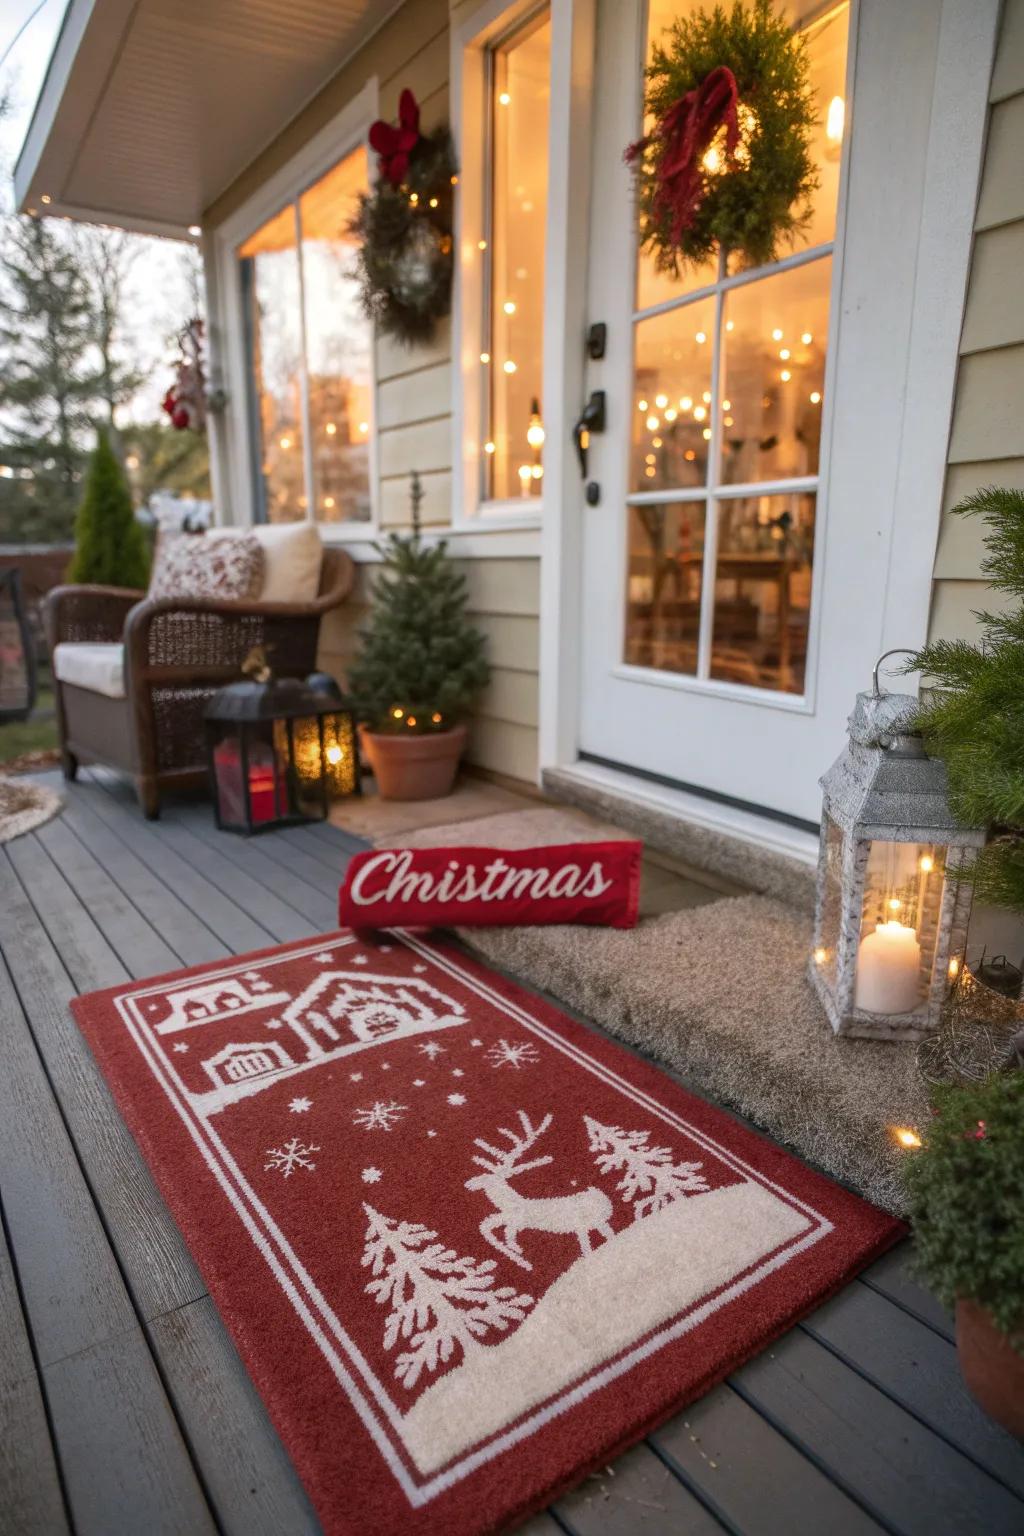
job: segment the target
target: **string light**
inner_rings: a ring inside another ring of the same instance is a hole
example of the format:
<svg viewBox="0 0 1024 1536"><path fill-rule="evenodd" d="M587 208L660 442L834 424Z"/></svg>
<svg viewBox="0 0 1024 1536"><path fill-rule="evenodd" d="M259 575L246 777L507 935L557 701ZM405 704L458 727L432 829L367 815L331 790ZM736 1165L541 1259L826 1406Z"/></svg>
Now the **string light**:
<svg viewBox="0 0 1024 1536"><path fill-rule="evenodd" d="M531 474L533 479L538 480L542 478L543 474L543 466L539 464L534 464L531 469Z"/></svg>
<svg viewBox="0 0 1024 1536"><path fill-rule="evenodd" d="M337 425L333 422L328 422L325 427L325 431L328 436L334 436L337 432Z"/></svg>
<svg viewBox="0 0 1024 1536"><path fill-rule="evenodd" d="M890 910L894 912L899 911L902 904L900 898L893 897L889 899L887 904Z"/></svg>
<svg viewBox="0 0 1024 1536"><path fill-rule="evenodd" d="M722 404L722 410L726 412L731 410L731 401L728 399L723 399Z"/></svg>
<svg viewBox="0 0 1024 1536"><path fill-rule="evenodd" d="M694 407L693 413L694 419L699 422L700 422L706 419L707 413L706 408L701 405Z"/></svg>
<svg viewBox="0 0 1024 1536"><path fill-rule="evenodd" d="M493 454L495 451L495 443L492 441L487 441L484 445L484 451L488 454Z"/></svg>
<svg viewBox="0 0 1024 1536"><path fill-rule="evenodd" d="M960 965L958 958L955 957L950 959L948 966L948 974L951 979L955 979L959 973Z"/></svg>
<svg viewBox="0 0 1024 1536"><path fill-rule="evenodd" d="M661 393L655 396L655 404L658 408L663 409L668 405L668 398L665 394Z"/></svg>
<svg viewBox="0 0 1024 1536"><path fill-rule="evenodd" d="M324 499L324 506L328 509L333 509L336 504L334 496L326 496Z"/></svg>
<svg viewBox="0 0 1024 1536"><path fill-rule="evenodd" d="M406 722L407 727L412 728L416 727L417 721L415 716L411 715L407 717Z"/></svg>
<svg viewBox="0 0 1024 1536"><path fill-rule="evenodd" d="M801 336L801 341L805 346L810 345L813 339L812 333L808 332L804 332Z"/></svg>
<svg viewBox="0 0 1024 1536"><path fill-rule="evenodd" d="M282 436L279 441L279 445L282 450L286 451L290 449L292 445L292 439L288 436Z"/></svg>
<svg viewBox="0 0 1024 1536"><path fill-rule="evenodd" d="M432 723L436 724L440 724L442 721L442 715L438 712L434 712L431 717Z"/></svg>
<svg viewBox="0 0 1024 1536"><path fill-rule="evenodd" d="M653 432L657 430L660 424L660 419L654 414L647 416L646 423L647 429Z"/></svg>
<svg viewBox="0 0 1024 1536"><path fill-rule="evenodd" d="M429 208L437 208L438 204L438 200L435 196L429 199Z"/></svg>
<svg viewBox="0 0 1024 1536"><path fill-rule="evenodd" d="M734 323L731 319L726 321L725 328L727 332L732 332L734 328Z"/></svg>
<svg viewBox="0 0 1024 1536"><path fill-rule="evenodd" d="M480 360L482 364L487 364L491 361L489 352L484 351L480 355Z"/></svg>
<svg viewBox="0 0 1024 1536"><path fill-rule="evenodd" d="M705 404L710 404L712 397L710 391L703 391L702 398Z"/></svg>
<svg viewBox="0 0 1024 1536"><path fill-rule="evenodd" d="M531 412L529 424L526 436L529 446L537 451L541 448L545 440L545 434L539 411L539 403L535 398L531 405Z"/></svg>
<svg viewBox="0 0 1024 1536"><path fill-rule="evenodd" d="M510 359L504 362L503 367L503 371L509 375L514 374L517 370L517 366L515 362Z"/></svg>
<svg viewBox="0 0 1024 1536"><path fill-rule="evenodd" d="M784 361L789 361L791 354L790 349L786 348L780 348L779 355L780 359Z"/></svg>
<svg viewBox="0 0 1024 1536"><path fill-rule="evenodd" d="M680 397L680 408L684 411L690 411L693 407L693 401L691 397L687 396Z"/></svg>
<svg viewBox="0 0 1024 1536"><path fill-rule="evenodd" d="M663 439L659 436L652 437L652 446L655 448L661 448L663 445Z"/></svg>
<svg viewBox="0 0 1024 1536"><path fill-rule="evenodd" d="M393 718L400 720L404 718L404 710L400 707L395 706L391 711Z"/></svg>
<svg viewBox="0 0 1024 1536"><path fill-rule="evenodd" d="M925 854L920 858L919 865L921 872L926 874L931 872L934 868L934 859L931 855Z"/></svg>
<svg viewBox="0 0 1024 1536"><path fill-rule="evenodd" d="M922 1144L920 1136L912 1129L904 1127L891 1127L892 1132L897 1142L906 1149L913 1149L920 1148Z"/></svg>
<svg viewBox="0 0 1024 1536"><path fill-rule="evenodd" d="M731 415L723 417L724 425L727 427L732 427L734 424L734 419Z"/></svg>
<svg viewBox="0 0 1024 1536"><path fill-rule="evenodd" d="M696 458L695 450L689 449L684 452L684 459L688 462L693 462Z"/></svg>
<svg viewBox="0 0 1024 1536"><path fill-rule="evenodd" d="M459 179L457 175L452 175L450 179L450 184L453 186L457 185Z"/></svg>
<svg viewBox="0 0 1024 1536"><path fill-rule="evenodd" d="M665 410L665 421L672 422L677 419L678 413L675 408L670 407Z"/></svg>
<svg viewBox="0 0 1024 1536"><path fill-rule="evenodd" d="M703 331L698 331L694 337L698 344L704 344L707 339L706 333Z"/></svg>
<svg viewBox="0 0 1024 1536"><path fill-rule="evenodd" d="M339 745L333 744L326 749L325 755L328 763L335 767L342 759L343 754L342 749Z"/></svg>
<svg viewBox="0 0 1024 1536"><path fill-rule="evenodd" d="M788 382L791 378L791 372L787 369L782 369L780 372L780 379L784 382Z"/></svg>
<svg viewBox="0 0 1024 1536"><path fill-rule="evenodd" d="M638 409L642 414L648 410L648 402L645 400L639 400L638 403Z"/></svg>
<svg viewBox="0 0 1024 1536"><path fill-rule="evenodd" d="M501 92L498 97L498 100L501 105L506 106L510 104L510 94L507 92Z"/></svg>
<svg viewBox="0 0 1024 1536"><path fill-rule="evenodd" d="M782 341L784 333L779 327L772 330L772 339L776 341Z"/></svg>
<svg viewBox="0 0 1024 1536"><path fill-rule="evenodd" d="M837 145L841 143L844 131L845 111L844 99L838 95L830 100L826 117L826 138L830 144Z"/></svg>
<svg viewBox="0 0 1024 1536"><path fill-rule="evenodd" d="M487 241L483 239L478 241L477 246L478 250L483 251L487 250Z"/></svg>
<svg viewBox="0 0 1024 1536"><path fill-rule="evenodd" d="M532 476L532 470L530 465L524 464L519 466L518 471L518 476L524 487Z"/></svg>
<svg viewBox="0 0 1024 1536"><path fill-rule="evenodd" d="M513 315L516 311L516 306L515 302L511 300L507 300L503 305L503 310L508 315Z"/></svg>
<svg viewBox="0 0 1024 1536"><path fill-rule="evenodd" d="M414 205L414 206L418 204L418 194L414 192L411 193L409 198L410 204Z"/></svg>
<svg viewBox="0 0 1024 1536"><path fill-rule="evenodd" d="M369 423L364 421L359 423L358 430L360 434L367 434L369 429Z"/></svg>
<svg viewBox="0 0 1024 1536"><path fill-rule="evenodd" d="M827 958L827 951L824 947L820 946L814 950L814 959L816 964L820 965L824 964Z"/></svg>
<svg viewBox="0 0 1024 1536"><path fill-rule="evenodd" d="M655 468L648 466L645 470L645 476L648 478L653 478L656 474Z"/></svg>
<svg viewBox="0 0 1024 1536"><path fill-rule="evenodd" d="M706 441L711 439L711 430L708 426L702 430L702 436Z"/></svg>
<svg viewBox="0 0 1024 1536"><path fill-rule="evenodd" d="M810 393L810 399L811 403L816 405L820 403L822 397L819 391L815 390Z"/></svg>

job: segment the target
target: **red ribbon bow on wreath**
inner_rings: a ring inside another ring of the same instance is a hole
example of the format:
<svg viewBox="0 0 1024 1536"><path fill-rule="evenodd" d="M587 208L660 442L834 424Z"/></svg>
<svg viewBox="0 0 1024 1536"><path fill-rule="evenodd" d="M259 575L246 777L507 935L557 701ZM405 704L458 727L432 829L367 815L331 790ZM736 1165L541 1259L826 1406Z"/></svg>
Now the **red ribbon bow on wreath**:
<svg viewBox="0 0 1024 1536"><path fill-rule="evenodd" d="M419 124L420 110L412 91L407 88L401 92L399 104L399 123L397 127L383 120L376 120L371 126L369 132L369 144L378 155L380 174L394 186L400 185L408 171L410 152L420 140Z"/></svg>
<svg viewBox="0 0 1024 1536"><path fill-rule="evenodd" d="M658 187L654 202L654 214L669 221L671 239L677 243L692 225L702 197L704 182L701 160L718 131L724 124L726 154L732 156L740 139L737 109L738 88L733 72L723 64L712 70L703 81L674 103L658 121L653 133L628 146L625 158L630 163L638 159L652 142L659 146L655 167Z"/></svg>

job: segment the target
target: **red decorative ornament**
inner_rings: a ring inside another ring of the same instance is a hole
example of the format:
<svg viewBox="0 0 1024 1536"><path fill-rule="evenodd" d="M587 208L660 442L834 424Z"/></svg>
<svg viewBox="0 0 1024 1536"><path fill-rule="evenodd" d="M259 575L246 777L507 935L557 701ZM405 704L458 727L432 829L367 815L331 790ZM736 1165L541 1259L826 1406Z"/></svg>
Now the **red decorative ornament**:
<svg viewBox="0 0 1024 1536"><path fill-rule="evenodd" d="M638 161L650 145L657 145L655 211L669 221L672 241L678 243L692 226L705 190L706 174L702 161L716 134L724 127L726 156L733 157L739 143L740 132L737 111L738 90L734 74L727 66L721 65L711 71L702 82L674 103L657 122L652 133L630 145L624 154L628 164Z"/></svg>
<svg viewBox="0 0 1024 1536"><path fill-rule="evenodd" d="M162 402L162 408L176 430L205 430L206 418L206 395L202 353L204 332L202 319L195 318L187 324L179 335L180 355L176 367L175 377Z"/></svg>
<svg viewBox="0 0 1024 1536"><path fill-rule="evenodd" d="M420 108L411 90L405 88L401 93L399 104L399 124L395 126L382 119L374 121L369 130L369 143L379 158L380 175L396 187L402 183L408 170L410 154L420 140Z"/></svg>

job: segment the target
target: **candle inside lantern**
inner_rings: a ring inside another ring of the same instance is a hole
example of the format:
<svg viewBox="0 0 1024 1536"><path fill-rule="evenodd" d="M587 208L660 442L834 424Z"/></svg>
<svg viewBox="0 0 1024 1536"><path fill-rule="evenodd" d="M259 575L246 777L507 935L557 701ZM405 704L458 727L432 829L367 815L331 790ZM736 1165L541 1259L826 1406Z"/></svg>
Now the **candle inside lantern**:
<svg viewBox="0 0 1024 1536"><path fill-rule="evenodd" d="M287 813L287 791L273 749L264 743L254 743L249 748L248 782L251 817L253 825L273 820ZM229 738L218 744L213 754L222 814L225 821L234 824L245 824L245 801L242 783L242 761L238 739Z"/></svg>
<svg viewBox="0 0 1024 1536"><path fill-rule="evenodd" d="M855 999L855 1007L870 1012L885 1014L911 1013L918 1003L921 950L915 930L894 918L877 924L874 932L866 935L859 945Z"/></svg>

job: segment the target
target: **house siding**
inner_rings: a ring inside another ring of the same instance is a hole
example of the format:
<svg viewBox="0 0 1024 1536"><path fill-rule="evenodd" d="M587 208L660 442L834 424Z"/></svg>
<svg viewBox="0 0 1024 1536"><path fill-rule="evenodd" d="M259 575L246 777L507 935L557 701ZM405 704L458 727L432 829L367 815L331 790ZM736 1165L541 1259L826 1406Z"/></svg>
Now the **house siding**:
<svg viewBox="0 0 1024 1536"><path fill-rule="evenodd" d="M410 348L383 336L376 341L376 415L379 519L382 530L408 528L410 472L418 471L424 494L420 515L425 526L443 527L450 522L453 460L451 326L444 321L428 343ZM421 104L421 124L427 131L449 119L449 0L409 0L322 90L204 216L204 227L215 231L337 115L373 75L378 78L380 115L393 120L402 88L409 86ZM471 612L488 639L493 678L470 724L469 760L477 766L524 781L535 781L538 770L539 559L476 558L458 562L468 582ZM361 563L354 598L323 624L320 665L344 679L367 615L375 566Z"/></svg>
<svg viewBox="0 0 1024 1536"><path fill-rule="evenodd" d="M1024 490L1024 283L1024 174L1024 0L1006 0L990 88L991 113L975 223L975 235L960 346L960 358L938 544L929 632L931 638L974 638L977 628L974 610L1000 605L981 577L983 525L976 519L953 517L951 510L969 492L992 483Z"/></svg>

